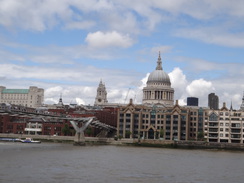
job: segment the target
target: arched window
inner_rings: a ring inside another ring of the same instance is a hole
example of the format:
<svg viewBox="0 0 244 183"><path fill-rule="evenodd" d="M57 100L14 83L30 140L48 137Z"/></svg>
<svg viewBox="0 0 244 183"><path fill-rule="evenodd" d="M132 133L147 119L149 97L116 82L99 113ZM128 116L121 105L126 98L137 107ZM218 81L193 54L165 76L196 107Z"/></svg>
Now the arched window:
<svg viewBox="0 0 244 183"><path fill-rule="evenodd" d="M218 121L218 116L214 113L212 113L209 117L209 121Z"/></svg>

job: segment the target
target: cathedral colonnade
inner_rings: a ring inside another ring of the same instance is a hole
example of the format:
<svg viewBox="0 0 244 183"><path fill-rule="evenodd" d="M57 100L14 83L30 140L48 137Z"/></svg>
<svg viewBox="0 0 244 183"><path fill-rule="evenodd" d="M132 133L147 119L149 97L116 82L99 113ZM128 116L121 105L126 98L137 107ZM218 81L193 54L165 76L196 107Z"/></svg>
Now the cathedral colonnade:
<svg viewBox="0 0 244 183"><path fill-rule="evenodd" d="M162 91L159 90L155 91L144 91L143 96L144 99L151 100L173 100L174 98L174 92L170 91Z"/></svg>

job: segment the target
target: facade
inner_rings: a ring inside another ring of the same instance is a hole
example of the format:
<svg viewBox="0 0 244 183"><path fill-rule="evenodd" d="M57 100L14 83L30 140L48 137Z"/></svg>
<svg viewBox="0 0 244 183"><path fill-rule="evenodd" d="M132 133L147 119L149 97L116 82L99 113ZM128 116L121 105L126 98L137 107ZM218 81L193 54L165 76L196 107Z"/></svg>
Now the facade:
<svg viewBox="0 0 244 183"><path fill-rule="evenodd" d="M8 114L4 113L0 113L0 133L26 134L31 135L75 135L75 131L73 127L69 121L65 119L44 118L32 118L31 115L23 117L21 116ZM49 114L57 114L61 115L65 114L72 118L87 117L96 117L98 121L105 124L116 127L117 123L117 108L105 108L93 110L87 110L79 106L75 108L57 108L53 109L41 108L33 108L23 107L12 105L0 104L3 108L7 107L11 107L20 109L26 112L34 113ZM93 127L88 127L89 133L85 131L85 135L95 136L101 132L101 129ZM63 130L67 125L69 129L68 133L64 134ZM111 133L107 135L112 135Z"/></svg>
<svg viewBox="0 0 244 183"><path fill-rule="evenodd" d="M150 74L148 78L147 85L147 86L143 88L143 104L147 105L160 104L166 107L173 106L174 100L174 90L175 89L171 88L171 84L170 79L167 73L163 71L161 58L159 52L158 62L157 60L157 65L156 69L152 72Z"/></svg>
<svg viewBox="0 0 244 183"><path fill-rule="evenodd" d="M6 89L6 87L2 86L0 86L0 103L6 103L24 106L28 107L32 107L34 108L42 106L44 99L44 89L33 86L30 86L29 89Z"/></svg>
<svg viewBox="0 0 244 183"><path fill-rule="evenodd" d="M216 93L210 93L208 96L208 105L210 109L218 110L219 108L219 99L217 95L214 94Z"/></svg>
<svg viewBox="0 0 244 183"><path fill-rule="evenodd" d="M100 106L104 105L108 103L107 97L107 93L106 89L105 84L101 83L103 82L101 80L97 89L97 94L96 96L94 105L96 106Z"/></svg>
<svg viewBox="0 0 244 183"><path fill-rule="evenodd" d="M213 110L209 109L205 111L204 127L204 131L205 137L206 138L208 142L216 142L235 143L239 143L243 144L244 142L244 111L240 110L231 110L227 109L225 103L224 103L222 108L219 110Z"/></svg>
<svg viewBox="0 0 244 183"><path fill-rule="evenodd" d="M119 108L118 114L117 135L123 138L132 138L153 139L176 140L197 140L198 136L198 133L203 131L203 124L204 114L202 108L195 107L179 106L177 100L175 105L167 108L163 107L155 106L151 107L143 105L133 105L132 100L127 106Z"/></svg>

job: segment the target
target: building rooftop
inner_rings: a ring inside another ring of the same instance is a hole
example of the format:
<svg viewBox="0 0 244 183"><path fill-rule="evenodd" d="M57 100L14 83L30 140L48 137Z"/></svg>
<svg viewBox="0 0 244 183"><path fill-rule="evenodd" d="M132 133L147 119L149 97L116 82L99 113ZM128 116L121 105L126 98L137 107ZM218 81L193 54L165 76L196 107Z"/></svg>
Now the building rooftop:
<svg viewBox="0 0 244 183"><path fill-rule="evenodd" d="M2 93L7 94L28 94L29 93L29 89L4 89L3 88Z"/></svg>

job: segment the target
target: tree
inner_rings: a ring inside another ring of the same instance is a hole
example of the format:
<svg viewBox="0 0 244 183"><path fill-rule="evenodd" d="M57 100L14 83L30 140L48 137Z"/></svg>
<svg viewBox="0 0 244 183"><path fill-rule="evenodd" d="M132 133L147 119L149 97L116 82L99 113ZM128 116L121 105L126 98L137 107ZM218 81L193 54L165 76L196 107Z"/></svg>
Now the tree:
<svg viewBox="0 0 244 183"><path fill-rule="evenodd" d="M70 133L71 132L68 124L64 124L66 125L62 128L62 132L64 135L65 136L69 135Z"/></svg>
<svg viewBox="0 0 244 183"><path fill-rule="evenodd" d="M85 130L85 135L86 133L89 137L92 133L92 131L91 127L89 127Z"/></svg>
<svg viewBox="0 0 244 183"><path fill-rule="evenodd" d="M164 136L164 129L161 129L160 132L160 138L163 138Z"/></svg>
<svg viewBox="0 0 244 183"><path fill-rule="evenodd" d="M128 138L130 138L131 132L130 131L126 131L125 133L125 137Z"/></svg>
<svg viewBox="0 0 244 183"><path fill-rule="evenodd" d="M204 133L202 132L198 132L197 136L197 140L202 140L204 137Z"/></svg>

